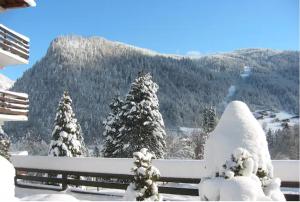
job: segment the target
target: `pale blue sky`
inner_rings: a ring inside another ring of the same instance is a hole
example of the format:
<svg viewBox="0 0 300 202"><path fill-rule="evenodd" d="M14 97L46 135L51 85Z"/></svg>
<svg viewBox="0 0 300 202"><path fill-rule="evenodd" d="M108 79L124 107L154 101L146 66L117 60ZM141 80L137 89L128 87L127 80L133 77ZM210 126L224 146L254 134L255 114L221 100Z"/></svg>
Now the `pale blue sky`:
<svg viewBox="0 0 300 202"><path fill-rule="evenodd" d="M13 79L19 78L25 70L29 68L44 55L51 40L60 35L72 34L88 36L101 36L111 40L115 40L164 53L186 54L191 51L206 53L230 51L241 48L271 48L285 50L298 50L299 38L299 0L150 0L42 0L36 0L37 8L17 9L8 11L0 15L0 22L18 32L31 38L31 49L30 64L10 67L0 71L2 73Z"/></svg>

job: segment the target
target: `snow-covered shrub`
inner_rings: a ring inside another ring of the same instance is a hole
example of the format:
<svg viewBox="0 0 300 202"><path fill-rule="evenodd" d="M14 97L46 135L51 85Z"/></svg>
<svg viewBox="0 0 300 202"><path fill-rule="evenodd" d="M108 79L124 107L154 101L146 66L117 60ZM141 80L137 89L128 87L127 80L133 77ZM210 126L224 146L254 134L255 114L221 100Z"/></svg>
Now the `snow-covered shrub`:
<svg viewBox="0 0 300 202"><path fill-rule="evenodd" d="M151 164L152 159L156 157L145 148L144 148L139 151L140 152L136 152L133 154L134 160L134 166L132 170L134 174L134 180L127 188L124 199L130 201L140 201L144 200L153 201L158 201L162 200L162 199L158 192L158 188L156 182L159 179L160 175L159 170L153 166Z"/></svg>
<svg viewBox="0 0 300 202"><path fill-rule="evenodd" d="M199 194L202 200L285 200L284 196L280 190L280 179L273 179L273 168L271 161L265 134L263 130L248 108L247 105L239 101L233 101L226 108L217 126L210 136L205 147L205 159L206 178L201 180L199 187Z"/></svg>
<svg viewBox="0 0 300 202"><path fill-rule="evenodd" d="M217 122L217 118L216 111L215 107L211 106L209 107L205 107L203 111L203 118L202 127L204 132L206 133L210 133L216 126Z"/></svg>
<svg viewBox="0 0 300 202"><path fill-rule="evenodd" d="M49 151L49 156L60 156L75 157L82 156L86 154L86 149L83 138L81 128L77 120L73 111L72 106L71 108L72 101L68 93L65 91L59 103L55 120L55 125L54 129L52 133L52 138Z"/></svg>
<svg viewBox="0 0 300 202"><path fill-rule="evenodd" d="M241 148L239 148L235 150L235 152L231 155L231 159L226 161L224 165L223 166L223 172L216 175L224 176L226 178L232 178L236 176L251 176L249 175L253 174L253 169L254 163L250 153L246 150Z"/></svg>
<svg viewBox="0 0 300 202"><path fill-rule="evenodd" d="M10 145L10 141L8 136L3 130L1 126L0 127L0 155L9 160L10 156L8 152L9 152Z"/></svg>

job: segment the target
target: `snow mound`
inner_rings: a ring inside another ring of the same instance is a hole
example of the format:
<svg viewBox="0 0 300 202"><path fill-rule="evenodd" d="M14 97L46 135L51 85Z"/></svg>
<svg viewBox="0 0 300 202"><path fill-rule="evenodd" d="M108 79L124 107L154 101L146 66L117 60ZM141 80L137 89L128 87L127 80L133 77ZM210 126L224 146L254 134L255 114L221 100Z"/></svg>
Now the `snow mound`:
<svg viewBox="0 0 300 202"><path fill-rule="evenodd" d="M199 188L199 195L201 200L218 201L268 201L271 199L265 196L263 190L262 192L261 185L259 180L256 176L250 177L239 176L231 179L227 179L220 177L204 180L204 182L200 183Z"/></svg>
<svg viewBox="0 0 300 202"><path fill-rule="evenodd" d="M206 143L204 156L205 168L204 174L206 178L202 179L199 185L199 195L202 200L237 200L241 201L248 200L254 201L261 200L267 201L272 200L278 200L285 201L284 195L280 190L280 179L276 178L273 179L273 169L268 148L265 134L259 123L252 114L245 103L238 101L233 101L226 108L217 126L210 136Z"/></svg>
<svg viewBox="0 0 300 202"><path fill-rule="evenodd" d="M17 200L14 195L15 195L15 187L14 183L15 171L14 167L8 160L1 156L0 157L0 170L1 168L0 177L0 191L1 201L17 201Z"/></svg>
<svg viewBox="0 0 300 202"><path fill-rule="evenodd" d="M268 148L265 134L262 128L249 109L246 104L240 101L234 101L229 103L215 129L210 135L205 146L205 175L212 177L216 176L216 173L220 173L222 167L226 161L238 148L242 148L248 151L251 155L253 159L253 173L255 174L259 168L267 172L268 176L272 177L273 173L273 169Z"/></svg>

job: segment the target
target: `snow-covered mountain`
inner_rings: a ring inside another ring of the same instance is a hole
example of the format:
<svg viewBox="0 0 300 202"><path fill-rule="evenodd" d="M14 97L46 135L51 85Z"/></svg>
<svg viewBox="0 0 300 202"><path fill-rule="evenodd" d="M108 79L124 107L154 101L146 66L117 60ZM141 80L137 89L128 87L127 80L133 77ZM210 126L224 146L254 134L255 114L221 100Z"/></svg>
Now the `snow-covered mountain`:
<svg viewBox="0 0 300 202"><path fill-rule="evenodd" d="M88 38L76 36L66 36L57 38L51 43L45 56L24 74L14 85L13 90L29 94L30 104L29 121L24 123L7 123L6 128L7 134L13 134L17 137L21 137L28 133L41 135L43 139L49 140L58 102L64 90L68 90L73 100L74 110L85 134L85 140L91 141L95 138L102 138L103 129L102 121L108 112L109 104L114 96L118 95L125 96L131 83L140 71L151 72L154 80L159 86L158 96L160 103L160 110L162 114L167 128L174 128L181 126L192 128L197 128L201 122L201 114L204 106L209 105L220 106L226 96L231 85L235 85L235 92L225 101L238 100L245 101L252 111L262 106L292 112L298 112L299 79L298 75L299 51L279 51L267 49L245 49L227 53L220 53L193 58L162 54L117 42L113 42L99 37ZM247 77L241 75L247 74L251 71L251 76ZM250 71L244 66L251 67Z"/></svg>
<svg viewBox="0 0 300 202"><path fill-rule="evenodd" d="M0 74L0 89L5 90L6 90L12 87L14 83L15 82L2 74Z"/></svg>

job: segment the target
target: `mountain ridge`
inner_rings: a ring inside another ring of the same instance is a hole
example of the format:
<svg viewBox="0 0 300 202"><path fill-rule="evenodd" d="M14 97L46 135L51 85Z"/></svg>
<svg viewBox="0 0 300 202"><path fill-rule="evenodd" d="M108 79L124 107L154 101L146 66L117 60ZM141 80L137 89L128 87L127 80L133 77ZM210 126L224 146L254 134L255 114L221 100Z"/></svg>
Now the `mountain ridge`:
<svg viewBox="0 0 300 202"><path fill-rule="evenodd" d="M237 85L236 93L229 99L245 101L253 110L262 105L294 112L298 111L299 101L297 97L299 93L297 86L299 82L298 73L299 51L279 51L255 49L250 49L212 56L205 56L195 59L187 57L178 57L168 56L154 52L150 52L116 42L111 42L103 38L93 37L88 38L75 36L58 37L52 41L45 56L28 70L24 74L21 78L17 80L12 90L28 93L30 101L29 121L24 123L5 124L7 132L16 138L21 138L25 133L40 134L44 140L49 140L51 132L58 101L64 90L69 90L74 104L74 110L78 117L88 141L101 137L103 130L101 122L108 112L108 106L113 96L117 95L125 96L132 82L140 70L152 73L154 81L158 83L160 87L158 94L160 102L160 108L168 128L181 126L198 127L201 122L201 113L204 107L210 105L219 106L224 100L231 85ZM251 66L253 70L249 78L244 79L239 76L244 70L244 66Z"/></svg>

